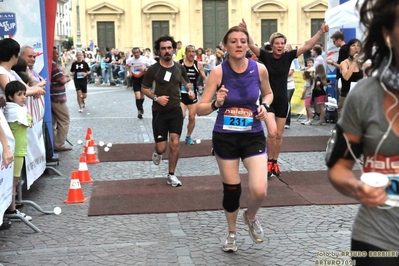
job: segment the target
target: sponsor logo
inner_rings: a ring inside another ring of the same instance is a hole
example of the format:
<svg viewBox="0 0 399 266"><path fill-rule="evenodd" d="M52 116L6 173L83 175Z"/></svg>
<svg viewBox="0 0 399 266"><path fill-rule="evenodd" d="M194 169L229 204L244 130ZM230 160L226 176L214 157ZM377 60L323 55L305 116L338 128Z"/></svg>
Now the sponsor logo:
<svg viewBox="0 0 399 266"><path fill-rule="evenodd" d="M1 12L0 15L0 37L3 38L11 38L15 35L17 28L16 17L15 13L7 12Z"/></svg>
<svg viewBox="0 0 399 266"><path fill-rule="evenodd" d="M368 172L375 171L383 173L399 173L399 156L387 156L377 155L377 157L375 157L371 155L366 155L368 156L365 156L364 164L364 168L365 172Z"/></svg>

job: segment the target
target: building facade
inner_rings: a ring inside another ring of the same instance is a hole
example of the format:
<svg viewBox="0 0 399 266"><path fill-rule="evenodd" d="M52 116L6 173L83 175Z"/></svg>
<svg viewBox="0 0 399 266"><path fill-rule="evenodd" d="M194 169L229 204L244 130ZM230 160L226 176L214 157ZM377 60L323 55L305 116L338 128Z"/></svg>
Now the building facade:
<svg viewBox="0 0 399 266"><path fill-rule="evenodd" d="M66 42L68 42L68 37L72 37L71 18L71 10L72 4L71 0L57 0L56 19L55 23L54 42L54 46L56 46L58 50L58 51L62 51L62 47L67 47Z"/></svg>
<svg viewBox="0 0 399 266"><path fill-rule="evenodd" d="M323 0L170 0L166 1L146 0L118 0L101 2L97 0L72 0L71 14L73 38L77 40L76 32L77 16L79 20L82 47L87 47L91 38L99 48L114 47L122 51L130 50L134 46L153 49L153 43L161 34L170 34L177 40L182 41L183 45L193 44L197 47L210 48L215 48L222 39L226 31L231 27L237 25L243 17L247 23L249 32L256 43L261 46L268 41L270 34L277 31L286 35L289 43L294 47L303 45L309 38L319 30L328 6L327 1ZM79 16L75 13L79 9Z"/></svg>

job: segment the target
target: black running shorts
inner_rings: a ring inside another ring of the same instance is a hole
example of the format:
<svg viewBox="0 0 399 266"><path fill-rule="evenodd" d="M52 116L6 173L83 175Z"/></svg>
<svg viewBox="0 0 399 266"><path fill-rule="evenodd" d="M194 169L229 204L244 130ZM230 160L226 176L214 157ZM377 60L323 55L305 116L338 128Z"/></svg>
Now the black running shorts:
<svg viewBox="0 0 399 266"><path fill-rule="evenodd" d="M223 159L235 159L240 158L243 160L248 157L254 156L266 153L266 138L263 131L256 133L221 133L213 131L213 135L212 139L214 152L217 156Z"/></svg>
<svg viewBox="0 0 399 266"><path fill-rule="evenodd" d="M153 132L155 142L162 142L168 140L168 134L172 133L176 133L180 136L182 132L183 122L183 116L181 106L167 110L157 111L152 111L153 118L152 122Z"/></svg>

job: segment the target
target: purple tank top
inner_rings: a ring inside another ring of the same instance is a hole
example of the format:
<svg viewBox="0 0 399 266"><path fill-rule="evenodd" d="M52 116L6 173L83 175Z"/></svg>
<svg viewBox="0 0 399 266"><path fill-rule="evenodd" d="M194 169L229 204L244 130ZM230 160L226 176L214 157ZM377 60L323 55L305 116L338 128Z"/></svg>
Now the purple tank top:
<svg viewBox="0 0 399 266"><path fill-rule="evenodd" d="M223 72L221 85L224 85L228 90L228 95L223 105L218 110L216 121L214 127L214 131L225 133L255 133L263 131L263 126L260 120L256 119L257 111L257 100L259 99L260 91L260 83L257 63L249 58L249 60L247 69L242 73L239 74L233 71L227 60L222 63L222 68Z"/></svg>

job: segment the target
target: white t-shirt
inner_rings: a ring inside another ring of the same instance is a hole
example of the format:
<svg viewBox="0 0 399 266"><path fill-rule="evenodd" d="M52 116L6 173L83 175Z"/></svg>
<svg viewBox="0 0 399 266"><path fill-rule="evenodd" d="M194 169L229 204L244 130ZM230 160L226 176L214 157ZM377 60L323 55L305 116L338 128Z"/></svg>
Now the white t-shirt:
<svg viewBox="0 0 399 266"><path fill-rule="evenodd" d="M212 70L215 66L216 68L216 56L212 54L208 56L207 54L205 57L205 62L207 62L211 60L212 61L208 64L204 65L204 68L208 70Z"/></svg>
<svg viewBox="0 0 399 266"><path fill-rule="evenodd" d="M137 59L133 56L126 59L126 65L131 67L131 71L133 72L135 68L141 66L144 68L148 68L152 63L150 59L144 56L141 56Z"/></svg>
<svg viewBox="0 0 399 266"><path fill-rule="evenodd" d="M12 70L10 71L12 72L7 71L3 66L0 66L0 75L5 75L7 76L9 81L21 80L17 73ZM5 97L5 88L1 88L0 86L0 92L1 96Z"/></svg>
<svg viewBox="0 0 399 266"><path fill-rule="evenodd" d="M295 89L294 76L292 75L290 76L288 76L287 81L287 90L291 90ZM295 65L294 60L291 62L290 71L291 69L295 71Z"/></svg>

